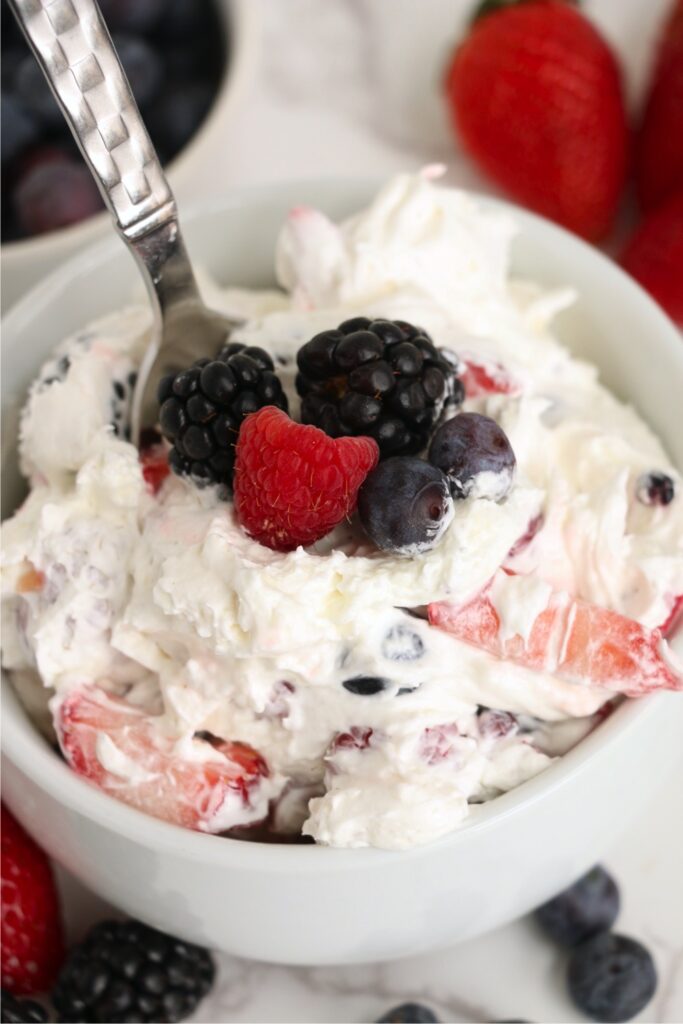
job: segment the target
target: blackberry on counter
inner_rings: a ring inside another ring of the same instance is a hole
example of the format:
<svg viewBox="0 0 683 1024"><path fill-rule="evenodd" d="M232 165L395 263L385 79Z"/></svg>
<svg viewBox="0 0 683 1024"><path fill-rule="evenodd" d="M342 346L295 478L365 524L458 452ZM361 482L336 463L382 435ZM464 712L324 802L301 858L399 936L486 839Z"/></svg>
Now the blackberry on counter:
<svg viewBox="0 0 683 1024"><path fill-rule="evenodd" d="M231 487L235 460L235 447L241 423L247 415L265 406L275 406L287 412L288 403L270 356L263 349L238 343L231 343L224 347L214 360L199 359L189 368L162 378L158 391L160 427L164 436L172 445L169 455L170 468L177 474L189 476L197 486L220 482Z"/></svg>
<svg viewBox="0 0 683 1024"><path fill-rule="evenodd" d="M3 988L1 1002L1 1018L2 1024L45 1024L48 1020L47 1012L41 1004L31 999L19 999Z"/></svg>
<svg viewBox="0 0 683 1024"><path fill-rule="evenodd" d="M72 949L60 974L53 995L53 1001L62 1022L86 1021L91 1023L128 1021L151 1022L173 1022L182 1020L191 1014L212 987L215 971L211 955L204 949L174 938L136 921L105 921L95 926L81 944Z"/></svg>
<svg viewBox="0 0 683 1024"><path fill-rule="evenodd" d="M426 446L433 428L446 402L460 406L465 391L457 375L457 361L452 354L437 349L426 332L406 322L357 317L344 322L335 330L323 331L305 344L298 352L297 389L302 398L302 422L317 426L333 437L364 435L374 438L379 445L381 457L416 453Z"/></svg>

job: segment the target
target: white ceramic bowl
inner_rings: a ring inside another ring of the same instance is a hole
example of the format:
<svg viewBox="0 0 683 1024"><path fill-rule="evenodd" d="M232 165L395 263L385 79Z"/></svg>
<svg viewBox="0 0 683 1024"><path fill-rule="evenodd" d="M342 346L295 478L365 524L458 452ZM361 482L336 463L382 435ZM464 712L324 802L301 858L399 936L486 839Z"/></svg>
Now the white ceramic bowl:
<svg viewBox="0 0 683 1024"><path fill-rule="evenodd" d="M668 694L626 703L575 749L534 780L477 809L465 827L432 845L403 852L251 844L188 832L145 816L107 797L76 776L34 731L5 683L3 726L3 793L12 810L50 853L89 887L123 909L175 934L247 957L280 962L317 964L367 961L409 955L481 933L526 912L586 869L648 798L672 764L677 749L683 698ZM515 210L522 229L514 251L514 270L548 284L573 284L581 296L575 311L561 315L560 333L575 351L597 361L606 382L621 395L630 397L666 441L674 458L683 466L683 436L678 419L683 382L683 348L677 332L650 299L597 251L535 216ZM59 339L91 318L127 302L135 279L134 267L119 242L89 250L50 277L15 307L4 325L3 403L11 415L44 356ZM192 255L224 283L263 285L271 283L273 246L279 225L291 204L307 201L338 217L363 206L373 190L365 183L309 183L235 192L219 204L185 217L186 233ZM10 425L4 495L9 512L19 496L12 430Z"/></svg>
<svg viewBox="0 0 683 1024"><path fill-rule="evenodd" d="M216 163L216 155L224 150L226 130L230 120L239 106L254 69L258 47L258 9L252 0L216 0L229 37L229 56L226 70L211 107L199 129L166 168L170 182L179 199L190 197L198 175L202 175L202 182L207 186L210 170ZM79 223L47 234L4 244L1 248L2 270L2 305L4 311L9 310L16 301L48 273L85 247L109 233L110 215L104 212Z"/></svg>

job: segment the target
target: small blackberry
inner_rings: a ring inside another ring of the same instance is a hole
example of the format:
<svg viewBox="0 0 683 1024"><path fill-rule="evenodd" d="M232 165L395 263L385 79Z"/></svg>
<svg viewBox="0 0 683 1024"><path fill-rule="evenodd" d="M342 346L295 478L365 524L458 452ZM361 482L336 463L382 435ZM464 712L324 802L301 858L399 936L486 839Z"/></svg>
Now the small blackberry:
<svg viewBox="0 0 683 1024"><path fill-rule="evenodd" d="M169 463L175 474L189 476L198 485L221 483L231 486L235 459L235 447L241 423L247 415L265 406L275 406L287 412L288 403L270 356L261 348L230 342L214 360L199 359L189 368L162 378L158 391L160 427L164 436L172 445L169 455Z"/></svg>
<svg viewBox="0 0 683 1024"><path fill-rule="evenodd" d="M302 398L302 422L320 427L331 436L365 435L373 437L379 445L381 457L417 453L427 444L431 432L446 402L460 406L465 392L456 372L457 362L452 354L437 349L426 332L406 322L357 317L344 322L335 330L323 331L305 344L298 352L297 389Z"/></svg>
<svg viewBox="0 0 683 1024"><path fill-rule="evenodd" d="M94 927L81 944L72 949L60 974L52 996L61 1022L87 1021L92 1023L130 1021L163 1023L179 1021L190 1015L212 987L215 970L210 954L203 948L178 940L136 921L105 921Z"/></svg>
<svg viewBox="0 0 683 1024"><path fill-rule="evenodd" d="M3 989L1 1003L1 1018L2 1024L43 1024L48 1021L47 1012L41 1004L31 999L20 999Z"/></svg>

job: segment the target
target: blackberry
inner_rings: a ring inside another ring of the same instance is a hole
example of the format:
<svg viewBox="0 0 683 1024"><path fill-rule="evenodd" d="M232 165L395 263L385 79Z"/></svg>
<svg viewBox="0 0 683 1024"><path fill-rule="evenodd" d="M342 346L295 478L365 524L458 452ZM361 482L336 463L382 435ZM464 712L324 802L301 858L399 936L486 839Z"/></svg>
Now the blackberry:
<svg viewBox="0 0 683 1024"><path fill-rule="evenodd" d="M212 987L215 970L210 954L203 948L178 940L136 921L104 921L92 929L81 944L72 949L60 974L52 996L61 1022L116 1022L125 1021L160 1022L179 1021L190 1015Z"/></svg>
<svg viewBox="0 0 683 1024"><path fill-rule="evenodd" d="M356 317L342 323L337 329L324 331L305 344L298 352L296 386L301 397L302 421L319 427L331 436L368 435L378 442L381 457L417 453L426 446L433 428L446 402L460 406L464 396L464 388L457 376L457 360L452 354L436 348L427 332L406 322Z"/></svg>
<svg viewBox="0 0 683 1024"><path fill-rule="evenodd" d="M190 477L198 486L220 482L231 487L235 460L235 447L241 423L247 415L271 404L287 412L288 403L270 356L261 348L230 342L214 360L199 359L188 368L162 378L158 391L160 427L164 436L172 445L169 455L169 464L176 474Z"/></svg>
<svg viewBox="0 0 683 1024"><path fill-rule="evenodd" d="M1 1018L2 1024L43 1024L48 1021L47 1013L41 1004L31 999L20 999L3 989L1 1005Z"/></svg>

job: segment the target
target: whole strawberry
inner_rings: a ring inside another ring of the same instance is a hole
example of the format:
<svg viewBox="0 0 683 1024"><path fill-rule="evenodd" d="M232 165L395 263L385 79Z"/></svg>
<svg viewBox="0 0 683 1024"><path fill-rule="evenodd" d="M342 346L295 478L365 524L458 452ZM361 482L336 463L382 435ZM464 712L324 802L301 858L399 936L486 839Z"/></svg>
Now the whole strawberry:
<svg viewBox="0 0 683 1024"><path fill-rule="evenodd" d="M499 5L488 0L468 35L454 55L447 74L446 91L454 124L466 148L485 171L517 200L588 239L595 240L607 234L612 224L626 178L628 155L628 129L619 71L613 52L587 19L576 8L561 0L519 0Z"/></svg>
<svg viewBox="0 0 683 1024"><path fill-rule="evenodd" d="M63 931L59 905L51 867L48 858L3 805L1 818L2 834L2 987L14 994L29 994L46 990L52 986L64 956Z"/></svg>
<svg viewBox="0 0 683 1024"><path fill-rule="evenodd" d="M681 190L644 217L622 254L621 261L623 266L653 297L676 323L683 326L683 187Z"/></svg>
<svg viewBox="0 0 683 1024"><path fill-rule="evenodd" d="M636 181L639 200L644 209L649 210L679 189L683 189L683 0L675 0L663 33L637 139L636 158Z"/></svg>
<svg viewBox="0 0 683 1024"><path fill-rule="evenodd" d="M376 441L365 436L333 438L315 426L296 423L282 410L269 406L248 416L241 428L237 445L234 485L235 506L241 524L247 533L266 546L282 552L309 545L322 538L354 510L360 486L378 461L379 451Z"/></svg>

